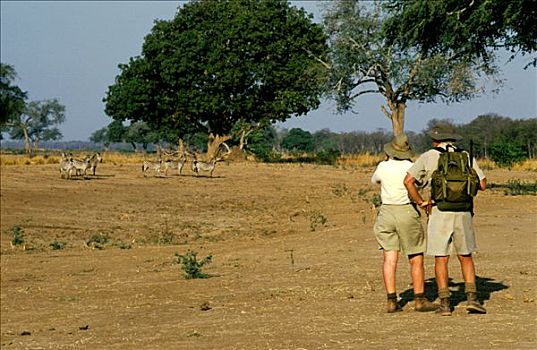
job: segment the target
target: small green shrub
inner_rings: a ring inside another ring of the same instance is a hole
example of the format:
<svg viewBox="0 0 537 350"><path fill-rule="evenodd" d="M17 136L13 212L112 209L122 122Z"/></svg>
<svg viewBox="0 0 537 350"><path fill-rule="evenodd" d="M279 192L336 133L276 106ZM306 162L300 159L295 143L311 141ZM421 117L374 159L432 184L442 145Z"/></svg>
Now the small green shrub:
<svg viewBox="0 0 537 350"><path fill-rule="evenodd" d="M130 243L126 243L120 240L116 242L115 245L117 247L120 249L130 249L132 248L132 244Z"/></svg>
<svg viewBox="0 0 537 350"><path fill-rule="evenodd" d="M98 233L100 234L95 234L90 237L86 242L86 245L89 246L93 247L97 249L103 249L105 245L109 242L110 238L108 234L104 233Z"/></svg>
<svg viewBox="0 0 537 350"><path fill-rule="evenodd" d="M369 200L369 203L373 204L375 208L378 208L382 204L380 194L376 193L378 194L374 194Z"/></svg>
<svg viewBox="0 0 537 350"><path fill-rule="evenodd" d="M310 229L312 232L316 230L316 229L319 224L324 226L326 224L327 220L327 219L321 212L317 211L313 211L311 215L310 216Z"/></svg>
<svg viewBox="0 0 537 350"><path fill-rule="evenodd" d="M532 182L524 182L518 179L510 179L506 184L506 189L504 193L507 195L537 195L537 181Z"/></svg>
<svg viewBox="0 0 537 350"><path fill-rule="evenodd" d="M332 185L332 192L335 196L340 197L342 197L348 194L349 194L350 190L349 189L345 183L339 183L341 184Z"/></svg>
<svg viewBox="0 0 537 350"><path fill-rule="evenodd" d="M160 245L170 245L174 244L175 240L175 236L173 233L169 232L165 232L161 234L156 238L156 243Z"/></svg>
<svg viewBox="0 0 537 350"><path fill-rule="evenodd" d="M207 256L198 262L197 257L197 252L188 250L185 255L180 255L179 253L175 253L176 263L181 264L181 267L184 272L185 279L199 279L212 277L210 275L203 272L201 270L203 266L212 262L212 255Z"/></svg>
<svg viewBox="0 0 537 350"><path fill-rule="evenodd" d="M55 240L49 244L52 250L61 250L65 248L66 244L65 242L62 242Z"/></svg>
<svg viewBox="0 0 537 350"><path fill-rule="evenodd" d="M23 245L25 241L24 238L24 231L22 227L18 225L13 225L11 229L11 232L12 238L11 242L13 246Z"/></svg>
<svg viewBox="0 0 537 350"><path fill-rule="evenodd" d="M368 188L362 188L357 191L357 196L367 203L371 204L376 208L377 208L382 204L380 194L376 193L371 196L372 197L367 197L367 193L371 190Z"/></svg>

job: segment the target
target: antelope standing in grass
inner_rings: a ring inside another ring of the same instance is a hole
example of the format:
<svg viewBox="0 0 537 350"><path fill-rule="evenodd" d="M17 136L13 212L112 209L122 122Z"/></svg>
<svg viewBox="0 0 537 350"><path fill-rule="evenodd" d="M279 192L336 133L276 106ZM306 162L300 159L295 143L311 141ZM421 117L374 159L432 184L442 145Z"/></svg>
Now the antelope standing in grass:
<svg viewBox="0 0 537 350"><path fill-rule="evenodd" d="M157 162L144 161L142 166L142 170L145 178L147 176L147 172L150 170L154 170L156 175L160 176L161 172L162 159L158 159Z"/></svg>
<svg viewBox="0 0 537 350"><path fill-rule="evenodd" d="M76 171L76 175L85 176L88 168L89 168L90 164L90 159L87 157L82 160L72 158L72 163Z"/></svg>
<svg viewBox="0 0 537 350"><path fill-rule="evenodd" d="M89 158L89 165L88 169L92 169L92 173L95 177L96 172L96 168L98 163L102 163L102 158L99 152L95 153Z"/></svg>
<svg viewBox="0 0 537 350"><path fill-rule="evenodd" d="M197 176L198 176L200 171L210 172L209 173L211 178L217 162L216 158L214 158L209 162L208 162L193 160L191 167L194 173L195 171L196 175Z"/></svg>
<svg viewBox="0 0 537 350"><path fill-rule="evenodd" d="M168 160L164 162L165 175L167 176L168 170L169 169L177 169L179 174L180 175L181 175L182 169L186 161L186 159L187 158L183 157L178 160Z"/></svg>
<svg viewBox="0 0 537 350"><path fill-rule="evenodd" d="M228 150L224 154L220 155L220 148L216 153L208 162L204 161L200 161L196 159L195 154L191 164L191 168L194 173L198 176L200 171L209 172L211 178L216 166L216 163L225 159L231 152L228 146L223 142L220 144L224 146Z"/></svg>
<svg viewBox="0 0 537 350"><path fill-rule="evenodd" d="M64 153L62 153L62 157L60 161L60 167L59 169L61 178L65 178L70 179L72 172L75 168L71 158L69 157Z"/></svg>

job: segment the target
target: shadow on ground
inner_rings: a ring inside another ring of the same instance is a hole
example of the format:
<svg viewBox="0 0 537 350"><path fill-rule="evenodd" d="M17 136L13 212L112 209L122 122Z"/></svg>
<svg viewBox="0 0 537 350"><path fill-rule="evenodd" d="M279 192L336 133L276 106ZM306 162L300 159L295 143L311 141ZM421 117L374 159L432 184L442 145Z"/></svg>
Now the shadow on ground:
<svg viewBox="0 0 537 350"><path fill-rule="evenodd" d="M485 301L489 300L492 293L509 288L509 287L501 282L497 282L491 278L476 276L476 282L478 298L483 305ZM452 307L457 306L460 302L466 301L465 288L464 282L455 283L451 277L449 280L449 288L451 292L451 297L450 302ZM435 300L438 296L435 277L425 280L425 294L429 300ZM401 300L400 303L402 307L412 301L414 297L413 289L410 288L400 293Z"/></svg>

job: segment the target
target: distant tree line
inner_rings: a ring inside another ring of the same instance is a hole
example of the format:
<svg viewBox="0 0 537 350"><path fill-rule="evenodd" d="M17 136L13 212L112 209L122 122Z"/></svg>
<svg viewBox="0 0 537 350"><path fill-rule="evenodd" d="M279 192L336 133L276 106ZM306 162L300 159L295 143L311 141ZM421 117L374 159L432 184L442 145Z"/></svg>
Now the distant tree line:
<svg viewBox="0 0 537 350"><path fill-rule="evenodd" d="M368 131L333 132L328 129L323 129L312 133L301 128L281 129L269 125L254 130L245 141L236 137L228 142L256 155L260 160L269 160L279 153L320 153L327 152L333 154L382 153L383 145L391 140L393 132L383 129ZM427 134L432 127L439 124L450 124L464 139L458 143L460 147L469 150L472 141L472 152L476 157L498 160L502 157L500 153L510 151L510 157L518 160L527 158L535 159L537 150L537 118L525 119L514 119L494 114L487 114L479 116L467 124L456 124L450 119L431 119L422 132L407 132L413 148L418 153L423 152L431 147L431 141ZM158 143L164 146L173 144L165 133L153 131L143 122L136 122L127 127L120 122L114 121L108 126L93 133L89 140L101 144L106 148L115 143L131 144L133 151L147 151L149 147ZM198 151L204 151L207 144L206 133L195 133L186 137L188 146Z"/></svg>
<svg viewBox="0 0 537 350"><path fill-rule="evenodd" d="M382 154L383 145L391 140L393 132L383 129L367 131L333 132L327 129L310 132L301 128L281 129L268 125L254 130L242 141L238 136L229 141L231 146L240 147L261 161L278 161L284 153L297 156L304 154L315 154L324 159L331 160L342 154ZM433 126L444 123L453 126L463 138L457 145L469 151L472 142L472 152L476 158L492 159L500 165L508 166L515 162L526 159L535 159L537 152L537 118L523 119L514 119L494 114L484 114L465 124L455 124L451 119L431 119L422 132L407 132L413 149L416 153L424 152L432 146L428 132ZM152 130L143 122L136 122L127 126L118 121L114 121L107 126L94 132L90 138L90 142L79 141L59 142L48 141L42 142L42 146L53 149L69 149L73 150L100 149L133 152L154 152L157 144L163 147L175 147L172 137L167 136L166 133ZM190 149L201 152L207 151L207 134L200 132L186 136L186 143ZM19 148L24 146L23 142L3 141L2 148Z"/></svg>

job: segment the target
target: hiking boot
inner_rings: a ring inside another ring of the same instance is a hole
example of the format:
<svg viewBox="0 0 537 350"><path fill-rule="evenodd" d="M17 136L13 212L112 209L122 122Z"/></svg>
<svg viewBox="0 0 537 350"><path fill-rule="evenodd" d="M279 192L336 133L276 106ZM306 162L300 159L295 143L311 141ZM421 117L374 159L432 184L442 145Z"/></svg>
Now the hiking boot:
<svg viewBox="0 0 537 350"><path fill-rule="evenodd" d="M394 313L400 311L402 311L402 309L397 300L398 299L393 299L389 298L391 299L387 299L387 313Z"/></svg>
<svg viewBox="0 0 537 350"><path fill-rule="evenodd" d="M436 311L436 313L442 316L451 316L452 314L451 308L450 305L450 299L448 298L441 298L439 307Z"/></svg>
<svg viewBox="0 0 537 350"><path fill-rule="evenodd" d="M484 314L487 312L486 310L479 301L477 297L477 293L470 292L466 294L467 296L467 303L466 310L470 313L475 313Z"/></svg>
<svg viewBox="0 0 537 350"><path fill-rule="evenodd" d="M415 311L421 312L425 312L434 311L438 309L439 305L429 301L426 297L416 297L414 301L414 307Z"/></svg>

